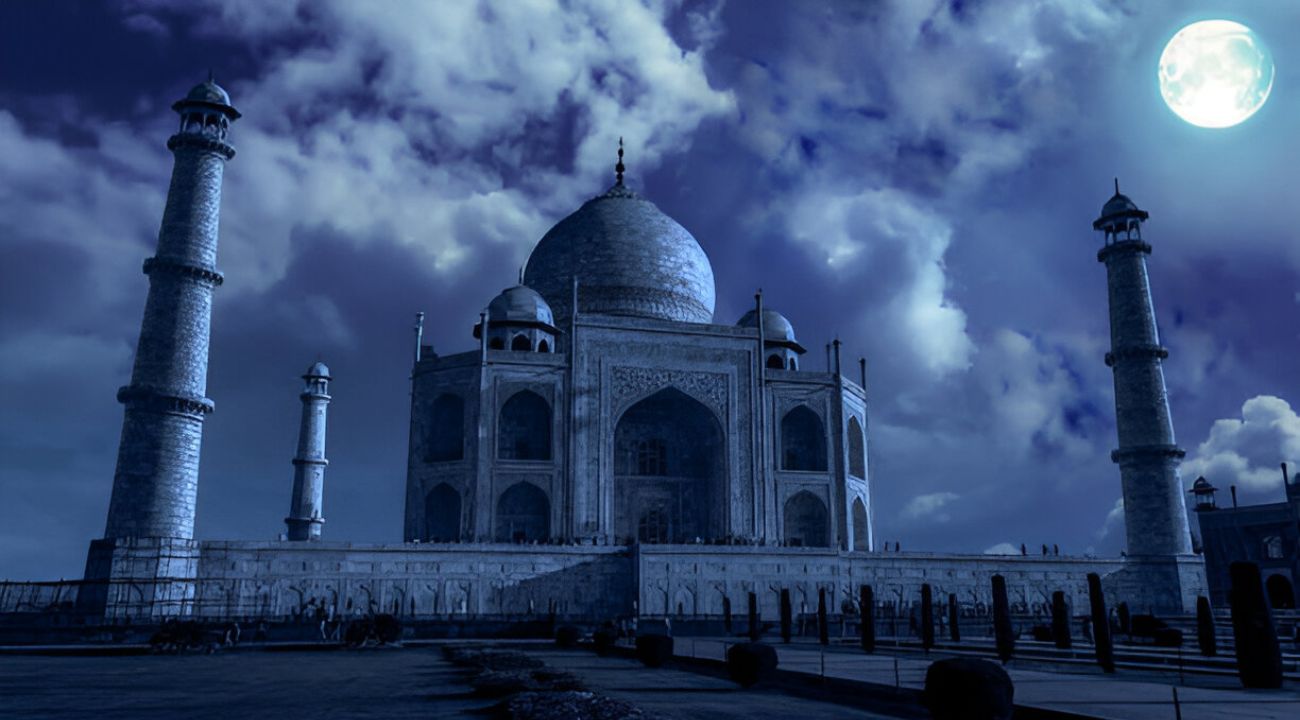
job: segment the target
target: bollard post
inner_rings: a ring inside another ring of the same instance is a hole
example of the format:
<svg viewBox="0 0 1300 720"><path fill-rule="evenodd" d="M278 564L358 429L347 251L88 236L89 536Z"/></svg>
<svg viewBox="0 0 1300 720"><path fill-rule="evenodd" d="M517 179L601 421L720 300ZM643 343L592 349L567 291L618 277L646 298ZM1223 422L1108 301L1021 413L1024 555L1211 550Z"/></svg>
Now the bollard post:
<svg viewBox="0 0 1300 720"><path fill-rule="evenodd" d="M1172 688L1174 711L1175 709L1175 720L1181 720L1181 710L1178 695L1177 686Z"/></svg>

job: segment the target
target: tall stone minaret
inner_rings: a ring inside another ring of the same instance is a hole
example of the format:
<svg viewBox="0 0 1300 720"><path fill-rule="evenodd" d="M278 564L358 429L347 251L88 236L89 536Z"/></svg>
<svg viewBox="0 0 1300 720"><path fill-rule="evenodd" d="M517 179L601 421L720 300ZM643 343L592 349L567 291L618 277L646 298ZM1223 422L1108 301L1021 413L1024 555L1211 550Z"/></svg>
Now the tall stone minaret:
<svg viewBox="0 0 1300 720"><path fill-rule="evenodd" d="M215 268L223 166L236 152L226 139L230 122L240 117L226 92L209 78L171 106L180 116L180 129L166 143L174 155L174 167L155 254L142 265L150 284L130 384L120 389L117 398L126 406L105 538L170 538L187 540L193 538L200 449L204 417L213 410L213 402L205 397L212 293L224 278Z"/></svg>
<svg viewBox="0 0 1300 720"><path fill-rule="evenodd" d="M1141 237L1141 228L1148 215L1120 192L1116 181L1115 195L1108 200L1092 228L1103 232L1105 244L1096 257L1107 267L1111 340L1111 350L1104 358L1113 371L1119 446L1111 455L1120 468L1127 540L1127 553L1130 558L1188 556L1192 550L1178 467L1185 452L1176 445L1161 362L1169 353L1160 345L1145 259L1152 249Z"/></svg>
<svg viewBox="0 0 1300 720"><path fill-rule="evenodd" d="M320 362L315 362L303 377L307 384L300 396L303 406L297 454L293 460L295 470L290 512L285 521L288 529L287 538L292 541L319 540L323 523L322 504L324 474L328 461L325 457L326 412L329 401L328 385L331 378L327 366Z"/></svg>

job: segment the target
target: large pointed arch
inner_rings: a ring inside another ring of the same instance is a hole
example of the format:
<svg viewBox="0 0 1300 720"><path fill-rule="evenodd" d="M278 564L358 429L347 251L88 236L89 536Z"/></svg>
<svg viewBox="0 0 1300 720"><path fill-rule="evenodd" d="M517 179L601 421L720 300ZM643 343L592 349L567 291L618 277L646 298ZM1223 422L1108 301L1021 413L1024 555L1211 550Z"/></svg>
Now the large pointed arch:
<svg viewBox="0 0 1300 720"><path fill-rule="evenodd" d="M550 536L550 504L545 491L531 483L522 481L513 485L500 495L497 505L497 512L495 538L498 542L522 542L545 541Z"/></svg>
<svg viewBox="0 0 1300 720"><path fill-rule="evenodd" d="M669 387L658 391L629 407L618 420L614 433L615 524L617 537L644 542L667 542L680 543L719 538L725 535L725 444L721 423L707 406L678 389Z"/></svg>
<svg viewBox="0 0 1300 720"><path fill-rule="evenodd" d="M424 505L425 540L436 542L453 542L459 540L461 535L461 494L446 482L437 485L426 495Z"/></svg>
<svg viewBox="0 0 1300 720"><path fill-rule="evenodd" d="M781 468L786 470L823 472L827 470L827 450L825 426L820 417L812 409L805 405L799 405L785 414L781 421Z"/></svg>
<svg viewBox="0 0 1300 720"><path fill-rule="evenodd" d="M811 492L805 490L795 494L786 501L784 508L784 535L786 543L793 546L818 547L829 547L829 521L827 508L824 502Z"/></svg>
<svg viewBox="0 0 1300 720"><path fill-rule="evenodd" d="M526 460L548 460L552 459L551 410L549 403L537 393L527 390L523 390L511 396L502 406L497 427L497 457L501 459Z"/></svg>

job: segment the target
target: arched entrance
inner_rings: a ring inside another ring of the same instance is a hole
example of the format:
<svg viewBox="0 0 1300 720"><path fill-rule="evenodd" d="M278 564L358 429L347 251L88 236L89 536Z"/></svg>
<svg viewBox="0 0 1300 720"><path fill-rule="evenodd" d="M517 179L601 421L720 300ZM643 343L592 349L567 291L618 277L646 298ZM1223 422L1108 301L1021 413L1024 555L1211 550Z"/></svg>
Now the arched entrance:
<svg viewBox="0 0 1300 720"><path fill-rule="evenodd" d="M517 460L551 460L551 409L546 400L533 391L523 390L513 395L502 405L498 423L498 458Z"/></svg>
<svg viewBox="0 0 1300 720"><path fill-rule="evenodd" d="M535 485L527 482L518 482L503 493L498 500L495 539L499 542L521 542L544 541L549 537L549 526L550 514L549 501L544 491Z"/></svg>
<svg viewBox="0 0 1300 720"><path fill-rule="evenodd" d="M827 470L827 449L824 424L819 416L806 405L800 405L788 412L782 419L780 424L781 438L781 468L787 470L823 472Z"/></svg>
<svg viewBox="0 0 1300 720"><path fill-rule="evenodd" d="M435 542L454 542L460 539L461 498L459 493L447 483L440 483L427 494L425 500L425 540Z"/></svg>
<svg viewBox="0 0 1300 720"><path fill-rule="evenodd" d="M797 493L786 502L784 509L784 535L787 546L829 547L828 528L828 512L822 500L812 493L805 490Z"/></svg>
<svg viewBox="0 0 1300 720"><path fill-rule="evenodd" d="M1271 607L1276 610L1285 609L1294 609L1296 605L1293 585L1287 578L1279 574L1275 574L1268 577L1265 583L1266 590Z"/></svg>
<svg viewBox="0 0 1300 720"><path fill-rule="evenodd" d="M714 414L706 406L675 388L666 388L636 403L621 416L615 431L615 499L615 533L620 539L634 538L641 542L681 543L718 538L724 535L724 450L722 429Z"/></svg>
<svg viewBox="0 0 1300 720"><path fill-rule="evenodd" d="M865 505L860 497L853 500L852 507L853 539L852 551L868 551L870 547L869 538L869 521Z"/></svg>

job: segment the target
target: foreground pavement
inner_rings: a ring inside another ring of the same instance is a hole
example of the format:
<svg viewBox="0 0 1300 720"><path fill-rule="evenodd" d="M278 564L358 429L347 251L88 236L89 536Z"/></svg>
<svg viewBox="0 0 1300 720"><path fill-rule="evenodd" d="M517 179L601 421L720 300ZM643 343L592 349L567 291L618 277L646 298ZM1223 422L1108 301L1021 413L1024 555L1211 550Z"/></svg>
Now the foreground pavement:
<svg viewBox="0 0 1300 720"><path fill-rule="evenodd" d="M1228 718L1251 720L1294 720L1300 717L1300 694L1290 688L1276 691L1190 687L1092 674L1069 674L1017 668L1014 659L1007 669L1015 685L1015 704L1112 720L1172 720L1176 717L1173 699L1176 687L1182 720L1210 720ZM795 642L789 645L774 642L782 670L919 690L924 687L925 672L930 663L945 656L938 652L928 657L867 654L855 649L833 646L823 651L819 644ZM680 656L717 660L724 660L726 648L737 641L728 639L678 638L675 650Z"/></svg>

